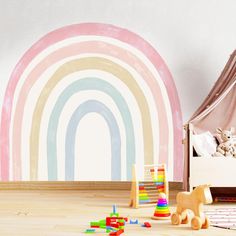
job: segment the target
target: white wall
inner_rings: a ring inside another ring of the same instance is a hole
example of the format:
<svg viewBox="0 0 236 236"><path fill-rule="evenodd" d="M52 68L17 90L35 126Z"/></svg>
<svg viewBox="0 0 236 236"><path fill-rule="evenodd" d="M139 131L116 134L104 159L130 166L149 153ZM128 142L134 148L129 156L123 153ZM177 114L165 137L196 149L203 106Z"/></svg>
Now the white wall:
<svg viewBox="0 0 236 236"><path fill-rule="evenodd" d="M186 121L201 103L215 82L223 68L230 54L236 47L236 32L235 28L236 18L236 0L200 0L196 1L190 0L122 0L11 0L0 0L0 107L1 107L5 90L12 70L23 54L30 46L47 33L63 26L75 23L90 22L97 22L113 24L127 29L138 34L154 46L165 61L171 72L175 81L179 95L183 114L183 120Z"/></svg>

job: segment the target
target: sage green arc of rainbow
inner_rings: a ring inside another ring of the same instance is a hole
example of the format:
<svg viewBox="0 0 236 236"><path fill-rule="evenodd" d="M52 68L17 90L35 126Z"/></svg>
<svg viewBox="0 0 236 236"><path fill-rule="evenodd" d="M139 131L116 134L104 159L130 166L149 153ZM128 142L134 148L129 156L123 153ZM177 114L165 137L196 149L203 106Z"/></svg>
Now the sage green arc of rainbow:
<svg viewBox="0 0 236 236"><path fill-rule="evenodd" d="M57 180L58 176L57 169L57 135L59 120L64 107L69 98L75 94L82 91L91 90L101 91L101 92L105 93L111 97L115 103L121 115L124 124L126 136L126 171L127 179L131 180L132 165L135 163L135 141L134 130L133 126L132 119L128 106L125 100L119 91L113 86L107 82L101 79L97 78L92 78L88 77L76 81L71 84L66 88L63 91L58 98L52 111L49 119L49 123L47 133L47 151L48 173L48 180L53 181ZM66 180L73 180L73 178L66 178ZM70 167L69 172L72 172ZM70 176L67 173L66 176Z"/></svg>
<svg viewBox="0 0 236 236"><path fill-rule="evenodd" d="M110 133L111 149L110 148L111 154L111 180L121 181L121 142L120 131L116 119L111 111L105 104L100 102L96 100L88 100L78 106L76 110L73 113L68 124L66 132L65 147L65 180L74 181L75 159L75 148L76 136L77 128L82 118L91 112L96 113L103 117L107 124L109 128ZM91 158L95 159L96 155ZM91 163L94 160L90 159ZM92 173L88 170L89 174Z"/></svg>
<svg viewBox="0 0 236 236"><path fill-rule="evenodd" d="M107 59L99 57L89 57L87 58L83 58L70 61L62 65L53 75L48 81L44 87L40 95L36 104L32 119L31 131L30 136L30 180L37 180L38 172L39 146L39 134L43 111L46 103L50 94L57 84L66 76L70 74L75 72L84 70L95 69L105 71L112 74L123 82L130 89L134 96L137 101L141 113L142 121L143 132L144 152L144 164L152 164L154 160L153 151L153 136L152 131L150 114L147 102L145 97L134 78L127 70L123 68L119 65Z"/></svg>

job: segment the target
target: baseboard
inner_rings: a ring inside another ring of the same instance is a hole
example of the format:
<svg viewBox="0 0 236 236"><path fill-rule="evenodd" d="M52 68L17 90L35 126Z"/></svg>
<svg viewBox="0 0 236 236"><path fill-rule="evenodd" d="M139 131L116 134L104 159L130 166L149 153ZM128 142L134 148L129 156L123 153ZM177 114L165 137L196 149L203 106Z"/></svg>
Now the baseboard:
<svg viewBox="0 0 236 236"><path fill-rule="evenodd" d="M131 182L127 181L12 181L10 182L0 182L0 190L130 190L131 188ZM183 186L182 182L169 182L169 186L170 190L182 190Z"/></svg>

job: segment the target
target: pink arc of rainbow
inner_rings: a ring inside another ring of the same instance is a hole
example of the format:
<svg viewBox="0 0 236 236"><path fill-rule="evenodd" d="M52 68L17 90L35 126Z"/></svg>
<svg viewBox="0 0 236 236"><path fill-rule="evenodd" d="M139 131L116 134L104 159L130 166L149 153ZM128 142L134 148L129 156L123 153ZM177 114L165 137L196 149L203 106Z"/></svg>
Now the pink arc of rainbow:
<svg viewBox="0 0 236 236"><path fill-rule="evenodd" d="M167 119L167 114L164 105L163 97L161 95L160 87L156 85L155 77L149 71L145 64L131 53L114 45L109 44L104 42L96 41L87 41L83 42L77 43L61 48L60 48L42 60L31 72L27 77L21 91L21 95L18 100L17 103L15 114L13 121L13 157L14 167L13 165L14 180L21 180L21 172L20 168L15 168L21 165L20 157L17 153L21 153L21 136L18 137L17 133L21 133L23 116L23 111L29 91L33 85L43 72L49 67L53 64L65 58L70 57L76 55L80 55L84 53L97 53L102 56L107 55L115 57L119 53L119 59L134 67L137 71L147 83L150 88L155 99L156 107L158 112L160 127L159 134L162 138L160 140L160 146L165 147L166 143L168 143L168 125L166 121ZM159 161L164 163L166 161L165 157L166 157L168 153L166 149L162 148L160 151L160 156Z"/></svg>
<svg viewBox="0 0 236 236"><path fill-rule="evenodd" d="M22 57L14 69L9 81L6 91L3 104L1 121L0 140L0 152L1 178L4 182L9 180L9 134L12 111L13 100L15 92L15 90L21 76L26 68L37 55L50 46L56 43L69 38L85 35L103 36L117 39L136 48L144 54L152 63L155 67L165 85L170 102L173 119L174 137L174 156L175 160L174 167L174 180L182 180L183 164L181 139L182 141L182 119L180 105L176 90L176 88L171 75L163 60L153 47L139 36L129 31L112 25L93 23L82 23L84 24L79 24L67 26L54 31L46 35L33 45Z"/></svg>

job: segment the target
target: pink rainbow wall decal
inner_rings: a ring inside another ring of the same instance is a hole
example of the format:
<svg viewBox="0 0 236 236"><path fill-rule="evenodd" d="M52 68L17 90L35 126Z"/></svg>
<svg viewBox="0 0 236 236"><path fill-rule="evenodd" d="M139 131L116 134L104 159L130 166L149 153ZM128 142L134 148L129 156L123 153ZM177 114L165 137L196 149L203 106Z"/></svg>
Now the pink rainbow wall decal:
<svg viewBox="0 0 236 236"><path fill-rule="evenodd" d="M170 167L172 179L178 181L182 181L183 166L182 143L182 119L180 105L175 85L172 77L162 58L151 45L139 36L127 30L112 25L93 23L85 23L83 24L70 25L56 30L46 35L33 45L23 56L17 64L12 73L7 87L3 103L1 118L0 143L0 150L1 180L5 181L14 180L40 180L37 174L32 179L29 175L33 163L40 161L33 156L29 157L34 161L30 164L22 164L28 162L25 160L22 162L23 157L21 147L23 140L29 147L31 141L26 137L17 136L17 133L21 133L24 128L22 121L24 116L25 103L30 99L29 94L31 90L43 76L43 73L54 66L62 73L58 78L62 81L66 80L68 75L85 70L91 72L91 76L96 76L94 69L111 73L127 87L131 92L139 105L141 114L145 104L148 104L150 114L153 108L158 115L159 131L153 129L153 133L158 132L159 140L159 144L156 144L155 139L151 134L148 141L146 136L143 144L148 142L153 143L150 147L150 156L143 154L143 160L154 160L156 154L159 162L165 162ZM152 97L144 101L140 101L140 93L137 93L135 87L123 78L125 71L129 71L131 78L135 78L135 72L141 77L139 84L145 83L150 94L145 94L145 90L140 87L140 91L147 97ZM66 59L69 63L71 57L86 58L88 63L71 68L71 73L64 73L63 68L62 61ZM110 61L111 65L116 65L112 62L118 63L122 69L116 73L109 71L102 66L95 66L100 62L104 61L104 59ZM97 64L91 64L92 56L89 54L94 54L98 55ZM46 89L38 92L38 98L37 103L41 105L40 95L44 96ZM25 79L17 97L16 93L16 89L19 85L19 81ZM32 110L32 124L44 125L35 121ZM154 127L154 118L150 117L151 123L147 125ZM139 141L140 137L135 137L135 144L140 146ZM160 146L157 149L158 153L153 152L155 144ZM155 108L151 107L150 99L154 100ZM13 130L13 138L10 137L10 126ZM51 84L50 94L56 87ZM52 76L51 81L56 81L56 76ZM45 107L39 107L43 113ZM12 162L12 168L10 171L10 159ZM142 125L143 132L145 132L145 125ZM17 105L13 107L13 99ZM50 75L45 81L50 80ZM27 174L22 172L27 169ZM32 106L36 108L36 103ZM136 157L136 162L140 161ZM135 114L132 119L135 120Z"/></svg>

